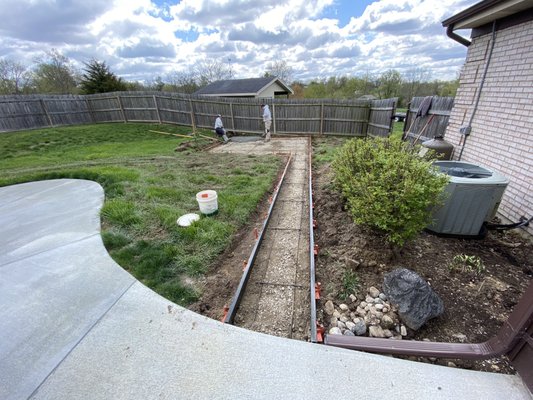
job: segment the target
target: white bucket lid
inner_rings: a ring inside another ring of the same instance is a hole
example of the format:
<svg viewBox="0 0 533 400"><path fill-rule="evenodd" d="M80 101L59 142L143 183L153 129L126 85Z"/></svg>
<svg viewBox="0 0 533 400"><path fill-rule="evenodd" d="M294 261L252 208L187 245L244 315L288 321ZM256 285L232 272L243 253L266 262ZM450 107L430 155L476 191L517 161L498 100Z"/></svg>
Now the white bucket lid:
<svg viewBox="0 0 533 400"><path fill-rule="evenodd" d="M196 196L197 201L204 201L202 202L211 201L218 198L217 193L217 192L213 190L204 190L202 191L197 193Z"/></svg>
<svg viewBox="0 0 533 400"><path fill-rule="evenodd" d="M179 226L186 227L190 226L193 222L197 221L201 218L198 214L194 213L190 213L184 215L179 218L178 217L177 223Z"/></svg>

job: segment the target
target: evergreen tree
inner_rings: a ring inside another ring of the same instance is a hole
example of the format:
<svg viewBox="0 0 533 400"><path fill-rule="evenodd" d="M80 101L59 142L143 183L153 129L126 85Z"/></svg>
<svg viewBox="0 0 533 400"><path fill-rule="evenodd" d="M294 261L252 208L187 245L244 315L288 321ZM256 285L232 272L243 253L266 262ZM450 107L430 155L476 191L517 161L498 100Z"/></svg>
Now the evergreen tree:
<svg viewBox="0 0 533 400"><path fill-rule="evenodd" d="M87 94L101 93L117 91L123 91L127 89L126 85L122 80L109 70L109 68L105 63L93 59L90 63L85 63L85 72L82 77L80 84L82 91L82 93Z"/></svg>

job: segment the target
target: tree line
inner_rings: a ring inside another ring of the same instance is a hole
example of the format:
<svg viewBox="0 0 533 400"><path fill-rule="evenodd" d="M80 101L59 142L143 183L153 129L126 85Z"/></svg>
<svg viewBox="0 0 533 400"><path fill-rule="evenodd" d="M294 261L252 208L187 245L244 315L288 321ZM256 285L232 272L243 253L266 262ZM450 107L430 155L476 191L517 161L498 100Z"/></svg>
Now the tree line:
<svg viewBox="0 0 533 400"><path fill-rule="evenodd" d="M114 74L105 62L94 59L85 63L82 71L75 68L71 60L53 48L35 60L35 65L31 68L9 58L0 58L0 94L28 94L35 93L66 94L88 94L118 91L131 91L144 90L178 92L191 94L210 83L219 80L235 78L230 61L226 64L217 60L204 60L197 63L188 71L179 71L168 74L164 77L156 76L149 82L126 81ZM390 70L380 74L365 73L358 76L336 76L304 82L293 80L294 70L284 61L273 61L267 65L263 77L275 76L291 86L294 92L293 98L342 98L351 99L369 95L379 99L399 97L399 106L403 108L412 97L434 95L454 97L458 86L458 79L448 81L432 80L428 70L421 68L415 68L403 74L395 70Z"/></svg>

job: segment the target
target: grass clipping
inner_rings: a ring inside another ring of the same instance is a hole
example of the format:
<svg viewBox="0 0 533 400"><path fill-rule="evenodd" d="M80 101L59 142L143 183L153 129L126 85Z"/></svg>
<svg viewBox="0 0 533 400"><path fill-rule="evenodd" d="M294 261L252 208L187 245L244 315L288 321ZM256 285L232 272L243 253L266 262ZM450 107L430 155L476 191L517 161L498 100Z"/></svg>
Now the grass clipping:
<svg viewBox="0 0 533 400"><path fill-rule="evenodd" d="M350 140L339 150L333 161L334 179L335 186L339 189L346 200L348 209L355 223L375 228L385 233L388 243L401 247L427 226L431 219L431 211L442 199L443 190L448 181L448 176L434 172L431 160L421 158L405 143L398 140L376 138L363 140L359 139Z"/></svg>

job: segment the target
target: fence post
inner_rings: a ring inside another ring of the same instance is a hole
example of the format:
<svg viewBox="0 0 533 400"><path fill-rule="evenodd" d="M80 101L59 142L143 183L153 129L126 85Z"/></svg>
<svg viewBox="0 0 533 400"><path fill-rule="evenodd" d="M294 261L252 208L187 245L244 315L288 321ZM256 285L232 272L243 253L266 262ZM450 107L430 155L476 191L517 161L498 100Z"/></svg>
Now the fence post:
<svg viewBox="0 0 533 400"><path fill-rule="evenodd" d="M368 137L368 132L372 115L372 102L370 99L368 102L368 106L367 121L365 125L364 133L365 137Z"/></svg>
<svg viewBox="0 0 533 400"><path fill-rule="evenodd" d="M232 102L229 103L230 107L230 113L232 125L233 132L235 135L235 123L234 119L233 104Z"/></svg>
<svg viewBox="0 0 533 400"><path fill-rule="evenodd" d="M407 108L406 117L404 121L404 124L402 136L402 140L407 140L408 127L409 125L408 124L410 121L410 112L412 100L407 104Z"/></svg>
<svg viewBox="0 0 533 400"><path fill-rule="evenodd" d="M276 135L276 129L275 106L274 100L273 98L272 107L272 120L273 130L273 134Z"/></svg>
<svg viewBox="0 0 533 400"><path fill-rule="evenodd" d="M50 126L53 126L52 120L48 112L43 99L40 99L40 103L44 113L48 121Z"/></svg>
<svg viewBox="0 0 533 400"><path fill-rule="evenodd" d="M320 124L320 128L319 135L322 136L324 135L324 127L323 129L324 123L324 103L322 100L321 105L321 113Z"/></svg>
<svg viewBox="0 0 533 400"><path fill-rule="evenodd" d="M92 109L89 99L86 95L84 98L85 98L86 105L88 110L91 121L91 123L95 124L95 120Z"/></svg>
<svg viewBox="0 0 533 400"><path fill-rule="evenodd" d="M194 104L192 100L192 98L189 98L190 107L191 111L190 112L191 124L193 131L193 132L196 136L196 127L194 109Z"/></svg>
<svg viewBox="0 0 533 400"><path fill-rule="evenodd" d="M387 136L390 137L393 130L393 122L395 118L396 110L396 100L393 100L392 108L392 115L390 119L389 126L389 132Z"/></svg>
<svg viewBox="0 0 533 400"><path fill-rule="evenodd" d="M159 109L158 106L156 95L153 95L153 98L156 111L159 124L162 124L162 122Z"/></svg>
<svg viewBox="0 0 533 400"><path fill-rule="evenodd" d="M120 95L117 95L116 97L118 102L123 119L124 123L128 122L127 121L124 110Z"/></svg>

